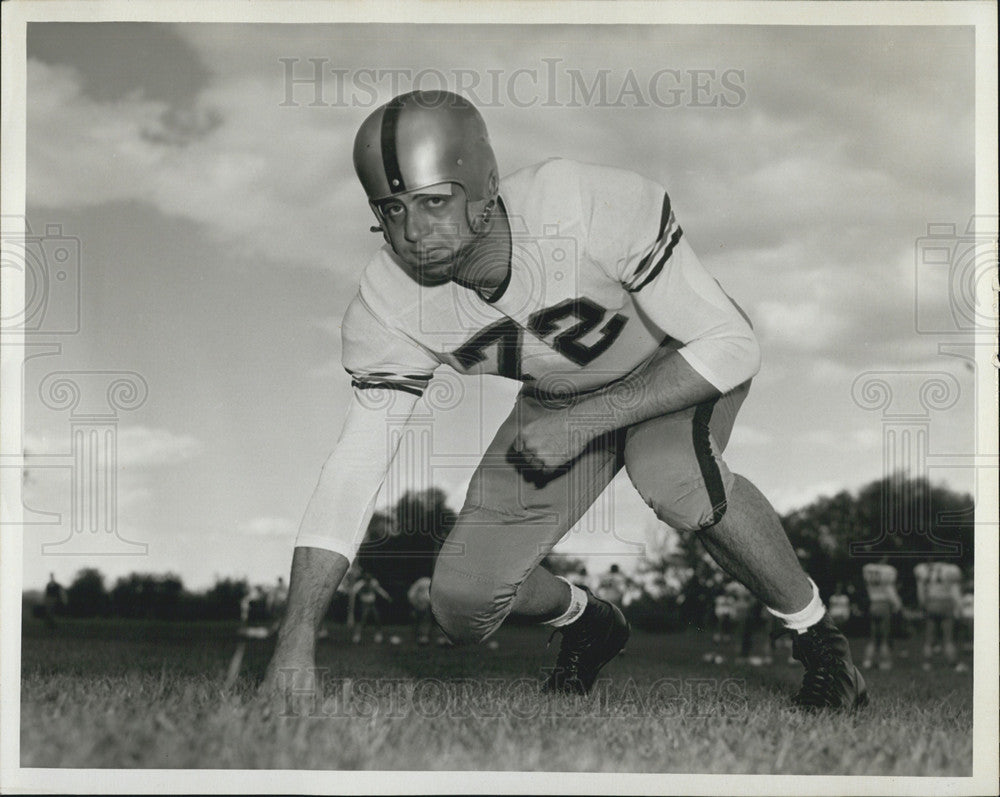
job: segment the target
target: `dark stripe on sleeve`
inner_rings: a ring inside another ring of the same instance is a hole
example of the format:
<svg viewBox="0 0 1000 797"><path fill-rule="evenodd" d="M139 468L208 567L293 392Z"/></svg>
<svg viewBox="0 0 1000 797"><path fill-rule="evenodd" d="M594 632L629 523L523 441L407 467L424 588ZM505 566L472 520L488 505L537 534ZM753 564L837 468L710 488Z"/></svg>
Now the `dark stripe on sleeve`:
<svg viewBox="0 0 1000 797"><path fill-rule="evenodd" d="M366 376L375 377L400 377L408 379L424 381L428 381L432 378L432 374L399 374L396 372L369 372Z"/></svg>
<svg viewBox="0 0 1000 797"><path fill-rule="evenodd" d="M383 166L391 193L398 193L406 190L397 157L397 131L399 118L403 103L398 98L386 105L381 124L381 146Z"/></svg>
<svg viewBox="0 0 1000 797"><path fill-rule="evenodd" d="M661 213L661 219L659 229L656 240L657 244L661 240L665 232L669 219L671 211L671 205L669 197L665 192ZM653 249L648 256L642 259L633 273L633 278L637 277L647 265L656 248L655 243Z"/></svg>
<svg viewBox="0 0 1000 797"><path fill-rule="evenodd" d="M639 285L634 288L628 289L632 292L637 292L657 277L670 257L674 249L682 236L682 229L678 226L672 236L661 257L653 268L651 268L647 276Z"/></svg>
<svg viewBox="0 0 1000 797"><path fill-rule="evenodd" d="M363 390L372 389L391 389L409 393L418 397L422 396L423 391L412 387L390 382L361 382L353 379L352 387Z"/></svg>
<svg viewBox="0 0 1000 797"><path fill-rule="evenodd" d="M712 525L719 522L726 511L727 499L721 473L712 451L709 425L717 399L697 405L693 420L693 446L712 509Z"/></svg>

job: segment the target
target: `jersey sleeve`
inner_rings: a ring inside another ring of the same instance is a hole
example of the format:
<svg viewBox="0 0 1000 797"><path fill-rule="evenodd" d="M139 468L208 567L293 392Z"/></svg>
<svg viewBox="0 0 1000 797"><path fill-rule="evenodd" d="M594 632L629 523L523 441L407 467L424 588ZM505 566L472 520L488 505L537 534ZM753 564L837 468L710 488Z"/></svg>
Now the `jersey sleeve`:
<svg viewBox="0 0 1000 797"><path fill-rule="evenodd" d="M398 429L401 418L408 420L417 401L417 397L405 390L389 394L388 399L373 402L361 391L355 390L340 437L332 453L324 465L300 526L295 545L299 547L313 547L333 551L352 561L362 543L374 510L376 499L403 434L389 435L390 418Z"/></svg>
<svg viewBox="0 0 1000 797"><path fill-rule="evenodd" d="M417 397L421 396L439 362L427 351L382 320L359 293L351 303L345 315L342 330L342 363L352 379L352 385L356 390L389 389L405 392Z"/></svg>
<svg viewBox="0 0 1000 797"><path fill-rule="evenodd" d="M634 302L646 319L662 332L683 344L679 351L691 367L722 393L728 392L756 374L760 366L760 348L749 320L704 268L687 241L675 215L670 198L661 186L633 174L616 189L597 191L590 212L589 252L633 297Z"/></svg>
<svg viewBox="0 0 1000 797"><path fill-rule="evenodd" d="M346 312L342 327L342 363L352 378L353 394L340 437L332 453L325 464L300 526L295 546L321 548L337 552L352 562L366 534L378 495L402 435L389 433L390 428L399 433L401 421L407 421L439 362L431 354L383 319L385 314L376 314L360 289Z"/></svg>

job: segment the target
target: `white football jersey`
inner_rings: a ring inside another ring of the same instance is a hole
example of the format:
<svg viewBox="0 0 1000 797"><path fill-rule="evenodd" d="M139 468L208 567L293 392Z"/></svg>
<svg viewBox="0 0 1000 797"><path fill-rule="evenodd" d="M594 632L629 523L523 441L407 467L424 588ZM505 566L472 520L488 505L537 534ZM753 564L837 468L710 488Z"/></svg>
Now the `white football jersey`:
<svg viewBox="0 0 1000 797"><path fill-rule="evenodd" d="M628 586L628 581L622 572L608 572L600 577L598 582L597 595L603 599L615 603L620 602Z"/></svg>
<svg viewBox="0 0 1000 797"><path fill-rule="evenodd" d="M721 619L734 617L736 612L735 600L732 596L725 594L720 594L715 597L714 604L714 609L716 617Z"/></svg>
<svg viewBox="0 0 1000 797"><path fill-rule="evenodd" d="M531 383L542 393L593 389L620 378L636 368L662 344L671 339L691 366L723 393L737 386L757 372L759 353L748 320L699 263L683 235L663 187L625 170L554 159L519 171L501 181L500 198L511 224L511 254L507 279L490 298L453 282L435 286L421 285L406 273L387 244L371 260L343 323L343 362L358 389L391 387L420 395L436 367L446 363L462 374L495 374Z"/></svg>
<svg viewBox="0 0 1000 797"><path fill-rule="evenodd" d="M957 595L962 579L962 572L959 566L952 563L934 562L918 564L914 569L914 573L918 581L923 584L926 598L930 600L950 599Z"/></svg>
<svg viewBox="0 0 1000 797"><path fill-rule="evenodd" d="M407 596L411 606L419 611L424 611L430 607L430 592L431 578L425 576L414 581L408 591Z"/></svg>
<svg viewBox="0 0 1000 797"><path fill-rule="evenodd" d="M464 374L496 374L524 382L541 394L563 394L595 389L627 375L662 346L674 346L692 367L723 394L748 381L760 367L759 347L747 318L699 263L676 218L664 188L630 171L555 159L519 171L501 181L500 200L511 224L510 255L505 281L488 297L453 282L428 287L414 279L387 244L371 258L343 321L342 361L356 390L337 446L324 468L299 530L296 545L329 549L352 559L358 549L394 451L384 430L391 412L408 412L443 363Z"/></svg>
<svg viewBox="0 0 1000 797"><path fill-rule="evenodd" d="M842 594L835 594L830 596L829 601L829 613L835 620L844 621L850 618L850 601L849 596Z"/></svg>
<svg viewBox="0 0 1000 797"><path fill-rule="evenodd" d="M894 602L897 594L895 588L897 577L897 569L889 564L869 563L862 568L862 573L868 593L869 599L874 602L879 601L889 601Z"/></svg>
<svg viewBox="0 0 1000 797"><path fill-rule="evenodd" d="M962 595L961 602L961 616L967 620L972 620L974 617L974 593L969 592Z"/></svg>

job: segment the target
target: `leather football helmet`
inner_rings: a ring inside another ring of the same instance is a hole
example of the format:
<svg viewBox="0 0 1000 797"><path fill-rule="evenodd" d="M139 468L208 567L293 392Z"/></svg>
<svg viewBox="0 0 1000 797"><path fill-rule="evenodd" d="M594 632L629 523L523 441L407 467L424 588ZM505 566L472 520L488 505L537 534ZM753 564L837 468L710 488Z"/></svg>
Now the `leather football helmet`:
<svg viewBox="0 0 1000 797"><path fill-rule="evenodd" d="M369 115L360 128L355 138L353 154L355 169L380 225L384 226L379 204L388 198L442 183L455 183L463 188L467 197L467 216L471 229L477 232L482 228L482 217L496 200L499 188L497 165L484 120L476 108L464 98L451 92L436 90L411 92L398 96Z"/></svg>

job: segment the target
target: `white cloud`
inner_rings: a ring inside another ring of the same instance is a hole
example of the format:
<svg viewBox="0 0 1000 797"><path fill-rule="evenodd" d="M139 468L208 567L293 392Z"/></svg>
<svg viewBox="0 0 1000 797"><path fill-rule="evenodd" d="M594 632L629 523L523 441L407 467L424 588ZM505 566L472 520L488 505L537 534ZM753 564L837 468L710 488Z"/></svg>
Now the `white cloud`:
<svg viewBox="0 0 1000 797"><path fill-rule="evenodd" d="M114 501L119 511L143 511L155 496L148 469L179 464L199 455L202 449L200 442L190 435L178 435L163 429L140 426L122 427L117 434L117 461L119 473L115 483ZM69 511L73 491L74 467L70 456L61 450L69 447L69 442L57 435L29 431L25 436L27 453L33 458L24 482L24 503L35 511L65 514ZM57 440L58 446L51 443Z"/></svg>
<svg viewBox="0 0 1000 797"><path fill-rule="evenodd" d="M845 489L849 489L843 483L831 480L827 480L806 485L799 485L791 484L786 487L772 490L768 496L776 511L782 514L805 506L821 496L832 496Z"/></svg>
<svg viewBox="0 0 1000 797"><path fill-rule="evenodd" d="M281 108L269 82L234 74L214 82L191 109L180 112L136 94L114 102L97 102L83 92L79 75L70 68L28 60L28 124L28 203L45 207L84 207L115 201L148 202L167 214L192 219L240 257L355 271L359 257L331 257L331 223L341 219L362 229L368 214L343 144L352 140L360 112L302 113L310 109Z"/></svg>
<svg viewBox="0 0 1000 797"><path fill-rule="evenodd" d="M872 427L847 431L843 430L817 429L806 432L799 437L799 441L809 446L822 447L839 451L848 451L867 452L882 445L881 429Z"/></svg>
<svg viewBox="0 0 1000 797"><path fill-rule="evenodd" d="M118 433L117 441L118 449L118 463L120 467L142 468L176 464L190 459L200 454L203 446L197 439L189 435L179 435L163 429L140 426L122 427Z"/></svg>
<svg viewBox="0 0 1000 797"><path fill-rule="evenodd" d="M840 385L849 384L859 375L858 369L849 367L835 360L828 358L818 358L811 361L810 376L817 381Z"/></svg>
<svg viewBox="0 0 1000 797"><path fill-rule="evenodd" d="M238 522L237 531L242 534L261 537L291 536L297 532L297 524L288 518L267 516L261 516L249 520Z"/></svg>
<svg viewBox="0 0 1000 797"><path fill-rule="evenodd" d="M765 299L757 304L757 313L754 319L762 336L778 340L782 345L805 351L826 351L848 326L848 321L831 308L817 301L790 302Z"/></svg>
<svg viewBox="0 0 1000 797"><path fill-rule="evenodd" d="M116 504L119 510L136 507L146 504L154 495L152 489L147 486L139 485L133 485L129 483L124 483L120 478L117 485Z"/></svg>
<svg viewBox="0 0 1000 797"><path fill-rule="evenodd" d="M758 428L737 423L734 428L728 444L729 447L737 447L767 445L773 443L773 435Z"/></svg>

